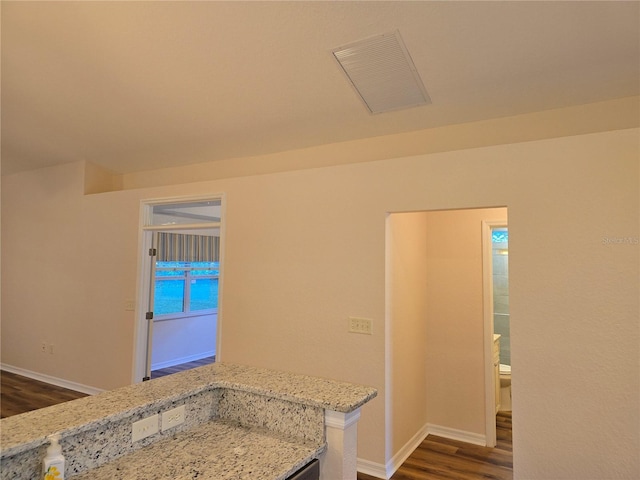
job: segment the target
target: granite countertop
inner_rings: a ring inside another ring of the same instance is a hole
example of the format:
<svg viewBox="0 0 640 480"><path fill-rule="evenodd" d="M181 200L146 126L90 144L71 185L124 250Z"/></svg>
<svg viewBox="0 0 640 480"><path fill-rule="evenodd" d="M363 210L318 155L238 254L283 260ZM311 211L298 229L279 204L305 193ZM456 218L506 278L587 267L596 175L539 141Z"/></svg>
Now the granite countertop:
<svg viewBox="0 0 640 480"><path fill-rule="evenodd" d="M115 390L3 419L0 423L0 454L3 458L45 444L47 436L53 433L60 433L63 438L68 434L87 431L147 410L162 402L177 400L204 391L223 388L267 395L271 397L344 413L352 412L376 396L377 392L375 388L322 378L232 364L216 363L181 373L120 388Z"/></svg>
<svg viewBox="0 0 640 480"><path fill-rule="evenodd" d="M211 422L167 438L82 474L73 476L73 480L153 480L164 478L183 480L196 478L222 480L247 480L264 479L283 480L321 454L325 446L307 445L255 428L249 428L215 421Z"/></svg>

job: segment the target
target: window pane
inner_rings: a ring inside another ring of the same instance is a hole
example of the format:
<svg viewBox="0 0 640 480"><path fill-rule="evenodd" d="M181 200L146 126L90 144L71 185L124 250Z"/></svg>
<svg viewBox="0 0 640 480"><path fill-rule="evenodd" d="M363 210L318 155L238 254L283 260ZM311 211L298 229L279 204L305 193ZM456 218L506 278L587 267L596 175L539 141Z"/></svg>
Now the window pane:
<svg viewBox="0 0 640 480"><path fill-rule="evenodd" d="M184 279L185 273L183 270L175 270L171 269L169 270L165 270L157 269L156 272L156 277L183 277Z"/></svg>
<svg viewBox="0 0 640 480"><path fill-rule="evenodd" d="M217 308L218 298L218 279L208 278L196 279L191 280L191 286L190 311L193 311Z"/></svg>
<svg viewBox="0 0 640 480"><path fill-rule="evenodd" d="M179 268L177 269L187 268L190 266L191 262L168 261L157 261L156 263L156 267L159 268Z"/></svg>
<svg viewBox="0 0 640 480"><path fill-rule="evenodd" d="M194 268L191 271L191 275L197 276L208 275L215 275L215 276L219 275L219 262L192 262L190 267Z"/></svg>
<svg viewBox="0 0 640 480"><path fill-rule="evenodd" d="M179 313L183 312L184 298L184 280L156 280L155 284L154 301L154 315L161 315L173 313Z"/></svg>
<svg viewBox="0 0 640 480"><path fill-rule="evenodd" d="M189 266L188 262L171 262L158 261L156 264L156 277L184 277L185 273L184 268Z"/></svg>
<svg viewBox="0 0 640 480"><path fill-rule="evenodd" d="M219 266L219 262L190 262L189 265L193 268L200 268L217 269Z"/></svg>
<svg viewBox="0 0 640 480"><path fill-rule="evenodd" d="M219 271L217 270L192 270L191 273L192 276L217 276L219 275Z"/></svg>
<svg viewBox="0 0 640 480"><path fill-rule="evenodd" d="M503 243L508 242L508 230L505 228L495 228L493 229L492 230L492 243Z"/></svg>

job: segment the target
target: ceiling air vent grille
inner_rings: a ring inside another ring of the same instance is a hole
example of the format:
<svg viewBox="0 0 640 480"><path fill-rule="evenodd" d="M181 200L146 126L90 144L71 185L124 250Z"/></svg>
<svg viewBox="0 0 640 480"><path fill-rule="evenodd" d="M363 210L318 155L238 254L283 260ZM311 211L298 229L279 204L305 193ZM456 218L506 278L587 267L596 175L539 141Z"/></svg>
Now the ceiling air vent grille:
<svg viewBox="0 0 640 480"><path fill-rule="evenodd" d="M430 104L431 100L421 80L399 32L395 31L341 47L332 51L334 56L371 113L379 113L406 108Z"/></svg>

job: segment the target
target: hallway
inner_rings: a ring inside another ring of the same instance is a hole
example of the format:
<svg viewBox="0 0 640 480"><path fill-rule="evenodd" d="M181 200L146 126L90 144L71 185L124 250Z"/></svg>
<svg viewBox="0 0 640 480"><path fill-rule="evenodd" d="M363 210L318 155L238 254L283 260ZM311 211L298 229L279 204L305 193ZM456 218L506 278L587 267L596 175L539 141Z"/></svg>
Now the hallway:
<svg viewBox="0 0 640 480"><path fill-rule="evenodd" d="M484 447L430 435L421 444L402 465L391 478L391 480L513 480L512 445L512 412L499 412L497 416L497 444L495 448ZM376 477L359 473L356 480L377 480Z"/></svg>

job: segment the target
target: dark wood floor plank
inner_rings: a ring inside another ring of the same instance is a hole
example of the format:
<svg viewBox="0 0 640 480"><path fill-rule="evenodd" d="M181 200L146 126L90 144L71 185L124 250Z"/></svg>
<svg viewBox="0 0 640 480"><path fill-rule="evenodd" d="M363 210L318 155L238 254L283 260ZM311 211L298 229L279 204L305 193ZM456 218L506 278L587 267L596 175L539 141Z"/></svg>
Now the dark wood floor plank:
<svg viewBox="0 0 640 480"><path fill-rule="evenodd" d="M478 458L458 452L454 455L450 455L430 450L427 448L419 448L419 455L413 455L403 464L402 468L410 468L415 471L433 474L438 473L446 478L456 478L461 480L474 479L481 475L481 478L504 478L504 466L494 464L492 457L482 458Z"/></svg>
<svg viewBox="0 0 640 480"><path fill-rule="evenodd" d="M215 362L215 356L211 356L198 360L181 364L174 366L161 369L153 370L151 372L151 379L159 378L165 376L187 370L201 366L207 365Z"/></svg>
<svg viewBox="0 0 640 480"><path fill-rule="evenodd" d="M86 394L46 383L5 371L0 372L0 417L3 418L19 414L87 396Z"/></svg>
<svg viewBox="0 0 640 480"><path fill-rule="evenodd" d="M505 466L512 468L512 452L497 448L491 448L456 442L458 445L457 450L454 456L457 458L463 458L472 461L478 461L494 465ZM442 438L436 439L427 437L429 441L425 440L421 446L426 451L435 451L434 446L437 442L448 440ZM418 449L418 454L421 452Z"/></svg>

